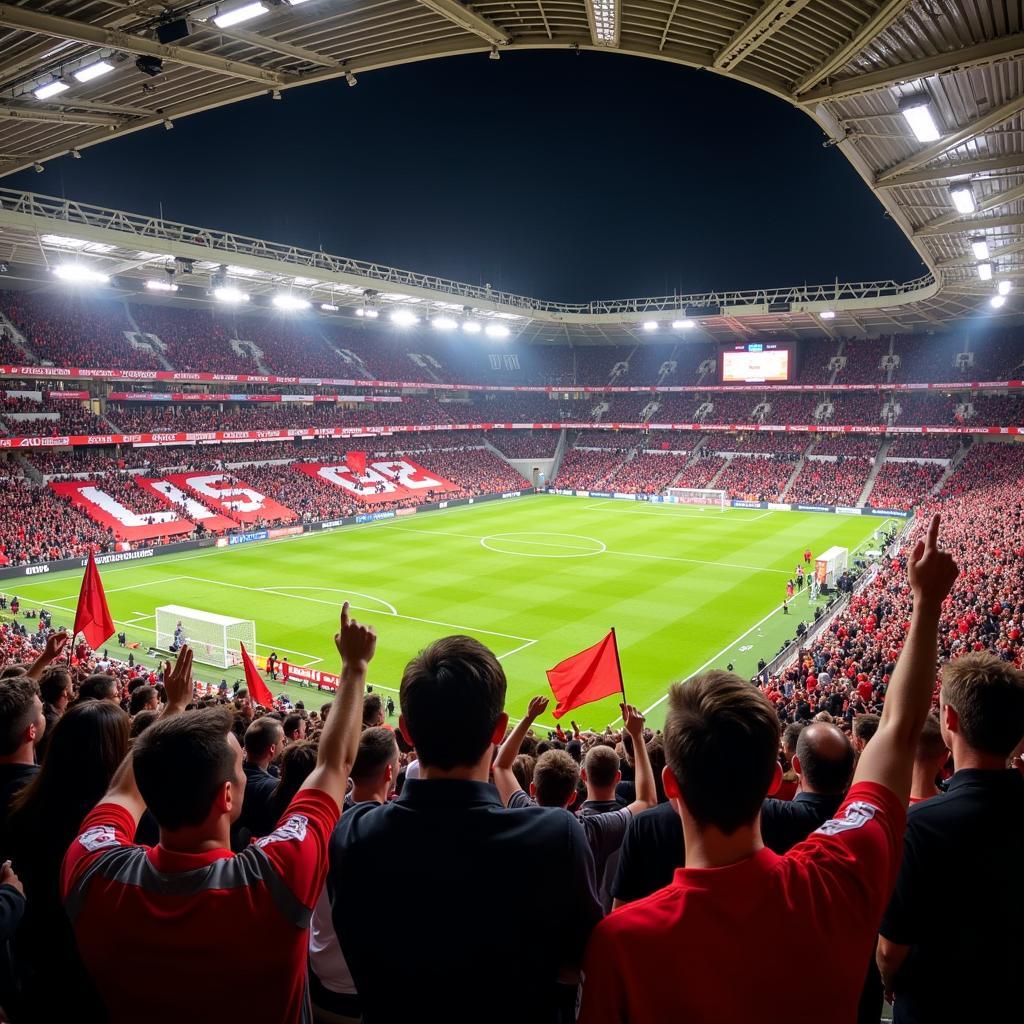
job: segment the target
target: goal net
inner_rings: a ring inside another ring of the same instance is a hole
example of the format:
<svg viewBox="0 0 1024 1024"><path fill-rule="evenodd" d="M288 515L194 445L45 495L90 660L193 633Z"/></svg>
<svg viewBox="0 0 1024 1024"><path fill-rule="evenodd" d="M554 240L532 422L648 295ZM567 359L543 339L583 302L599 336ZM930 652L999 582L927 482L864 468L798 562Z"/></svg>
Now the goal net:
<svg viewBox="0 0 1024 1024"><path fill-rule="evenodd" d="M240 619L181 606L160 606L156 610L156 646L163 650L175 650L183 643L188 643L193 651L194 661L223 668L240 663L239 643L244 643L251 654L255 655L255 623L251 620Z"/></svg>
<svg viewBox="0 0 1024 1024"><path fill-rule="evenodd" d="M666 500L672 503L707 506L713 506L721 508L727 507L728 503L727 491L718 489L669 487L666 492Z"/></svg>

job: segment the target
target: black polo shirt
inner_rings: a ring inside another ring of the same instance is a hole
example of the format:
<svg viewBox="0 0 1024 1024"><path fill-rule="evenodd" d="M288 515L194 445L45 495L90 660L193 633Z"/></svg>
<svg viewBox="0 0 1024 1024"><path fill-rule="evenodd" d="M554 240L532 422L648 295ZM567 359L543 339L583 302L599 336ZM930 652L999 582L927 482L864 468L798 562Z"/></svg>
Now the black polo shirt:
<svg viewBox="0 0 1024 1024"><path fill-rule="evenodd" d="M626 831L619 855L618 867L611 891L613 898L631 902L645 897L670 883L677 868L684 865L685 853L682 823L671 803L665 803L634 816ZM769 798L764 801L761 814L761 831L764 844L778 854L784 853L808 836L833 815L840 805L843 797L800 792L790 802Z"/></svg>
<svg viewBox="0 0 1024 1024"><path fill-rule="evenodd" d="M580 963L590 931L601 915L593 884L593 860L581 826L567 810L535 807L505 809L494 786L476 781L408 779L400 798L385 805L361 804L345 811L330 841L328 882L334 926L360 996L365 1024L411 1020L514 1022L555 1022L567 996L570 1011L576 990L557 986L560 966ZM546 905L558 910L548 915L536 909Z"/></svg>
<svg viewBox="0 0 1024 1024"><path fill-rule="evenodd" d="M912 806L908 814L903 860L896 888L879 931L886 939L912 948L894 983L894 1019L902 1024L948 1020L996 1020L1019 1002L1019 976L1024 957L1024 876L1024 779L1013 770L986 771L967 769L956 772L946 793Z"/></svg>
<svg viewBox="0 0 1024 1024"><path fill-rule="evenodd" d="M243 768L246 778L246 785L241 813L238 819L232 827L232 849L239 853L252 839L269 834L277 822L272 820L271 800L279 779L255 763L243 762Z"/></svg>

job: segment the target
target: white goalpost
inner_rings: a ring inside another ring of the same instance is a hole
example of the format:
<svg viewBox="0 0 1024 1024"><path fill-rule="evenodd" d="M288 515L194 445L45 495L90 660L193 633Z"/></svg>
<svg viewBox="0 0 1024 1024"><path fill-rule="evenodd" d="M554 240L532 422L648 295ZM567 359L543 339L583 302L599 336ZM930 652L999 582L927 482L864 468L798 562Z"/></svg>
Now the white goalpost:
<svg viewBox="0 0 1024 1024"><path fill-rule="evenodd" d="M156 647L167 651L185 641L191 647L195 661L222 668L240 664L239 644L244 643L249 653L255 657L255 625L252 620L240 619L181 606L171 605L156 608Z"/></svg>
<svg viewBox="0 0 1024 1024"><path fill-rule="evenodd" d="M671 487L666 490L666 500L670 503L717 507L723 509L728 507L728 498L727 491L718 489Z"/></svg>

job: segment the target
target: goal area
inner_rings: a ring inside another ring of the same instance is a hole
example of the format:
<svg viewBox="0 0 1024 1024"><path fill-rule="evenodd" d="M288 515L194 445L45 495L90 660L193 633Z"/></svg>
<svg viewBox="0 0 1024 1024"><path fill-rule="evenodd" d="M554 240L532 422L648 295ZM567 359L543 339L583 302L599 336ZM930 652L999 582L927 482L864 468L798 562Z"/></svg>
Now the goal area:
<svg viewBox="0 0 1024 1024"><path fill-rule="evenodd" d="M244 643L249 651L255 655L255 622L181 606L170 605L156 607L156 646L163 650L176 649L183 641L192 648L194 661L224 669L241 662L239 644Z"/></svg>
<svg viewBox="0 0 1024 1024"><path fill-rule="evenodd" d="M666 490L666 501L673 503L724 508L728 506L727 491L718 489L671 487Z"/></svg>

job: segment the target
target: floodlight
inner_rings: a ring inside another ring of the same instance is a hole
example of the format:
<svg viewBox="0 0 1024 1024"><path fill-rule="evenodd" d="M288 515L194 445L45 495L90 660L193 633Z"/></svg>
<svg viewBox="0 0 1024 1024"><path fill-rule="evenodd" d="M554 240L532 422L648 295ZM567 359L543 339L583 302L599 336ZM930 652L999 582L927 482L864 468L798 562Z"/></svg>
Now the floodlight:
<svg viewBox="0 0 1024 1024"><path fill-rule="evenodd" d="M230 286L222 286L214 289L213 294L217 300L227 303L237 303L249 301L249 295L234 287Z"/></svg>
<svg viewBox="0 0 1024 1024"><path fill-rule="evenodd" d="M330 312L335 312L339 310L338 306L334 304L325 302L320 304L320 310Z"/></svg>
<svg viewBox="0 0 1024 1024"><path fill-rule="evenodd" d="M65 91L69 89L69 85L58 79L56 79L34 90L34 95L37 100L45 100Z"/></svg>
<svg viewBox="0 0 1024 1024"><path fill-rule="evenodd" d="M463 331L470 334L477 334L481 332L481 327L480 322L469 320L463 322L462 327Z"/></svg>
<svg viewBox="0 0 1024 1024"><path fill-rule="evenodd" d="M178 285L170 281L165 281L157 279L150 279L145 282L145 287L150 290L168 292L174 292L178 291Z"/></svg>
<svg viewBox="0 0 1024 1024"><path fill-rule="evenodd" d="M1006 297L1002 295L998 294L991 297L989 301L992 308L997 309L1001 308L1006 303Z"/></svg>
<svg viewBox="0 0 1024 1024"><path fill-rule="evenodd" d="M998 283L997 289L1000 296L1006 296L1012 291L1012 283L1007 280L1003 280Z"/></svg>
<svg viewBox="0 0 1024 1024"><path fill-rule="evenodd" d="M451 318L444 316L439 316L432 319L431 324L435 329L442 330L454 330L458 328L458 322Z"/></svg>
<svg viewBox="0 0 1024 1024"><path fill-rule="evenodd" d="M79 264L61 264L54 268L53 273L55 277L68 283L89 283L104 284L109 282L109 276Z"/></svg>
<svg viewBox="0 0 1024 1024"><path fill-rule="evenodd" d="M377 309L368 307L361 307L356 310L356 315L360 317L370 318L373 319L379 317L379 312Z"/></svg>
<svg viewBox="0 0 1024 1024"><path fill-rule="evenodd" d="M970 182L962 182L955 185L950 188L950 195L955 208L959 212L963 214L974 212L976 209L976 202Z"/></svg>
<svg viewBox="0 0 1024 1024"><path fill-rule="evenodd" d="M992 263L984 262L978 264L977 268L979 277L983 281L991 280L992 276Z"/></svg>
<svg viewBox="0 0 1024 1024"><path fill-rule="evenodd" d="M485 329L485 334L489 337L496 339L504 339L509 337L510 333L509 328L502 324L493 323L487 325Z"/></svg>
<svg viewBox="0 0 1024 1024"><path fill-rule="evenodd" d="M349 87L353 87L357 85L358 81L357 77L350 71L345 73L345 80Z"/></svg>
<svg viewBox="0 0 1024 1024"><path fill-rule="evenodd" d="M492 45L489 55L489 59L496 61L500 59L501 56L497 46L496 45Z"/></svg>
<svg viewBox="0 0 1024 1024"><path fill-rule="evenodd" d="M679 320L672 321L672 328L678 330L687 330L691 329L695 326L695 322L690 319L683 319Z"/></svg>
<svg viewBox="0 0 1024 1024"><path fill-rule="evenodd" d="M649 332L657 331L659 326L657 321L646 321L642 323L642 330Z"/></svg>
<svg viewBox="0 0 1024 1024"><path fill-rule="evenodd" d="M310 308L310 302L304 298L286 293L280 293L273 296L272 302L275 307L284 311L298 311Z"/></svg>
<svg viewBox="0 0 1024 1024"><path fill-rule="evenodd" d="M918 94L905 98L900 104L899 109L919 142L933 142L940 138L941 134L937 126L933 116L929 97L924 94Z"/></svg>
<svg viewBox="0 0 1024 1024"><path fill-rule="evenodd" d="M86 66L74 72L73 74L76 80L82 83L86 83L104 75L114 70L114 66L105 60L101 60Z"/></svg>
<svg viewBox="0 0 1024 1024"><path fill-rule="evenodd" d="M984 237L971 238L970 246L975 259L980 260L987 260L989 257L989 249L987 241Z"/></svg>
<svg viewBox="0 0 1024 1024"><path fill-rule="evenodd" d="M399 309L392 312L390 316L390 321L398 327L409 327L419 323L419 318L409 310Z"/></svg>
<svg viewBox="0 0 1024 1024"><path fill-rule="evenodd" d="M834 319L836 315L834 310L823 310L820 314L820 318L824 320L830 320Z"/></svg>
<svg viewBox="0 0 1024 1024"><path fill-rule="evenodd" d="M225 28L251 20L268 12L268 8L262 3L257 1L250 3L218 15L211 20L219 27Z"/></svg>

